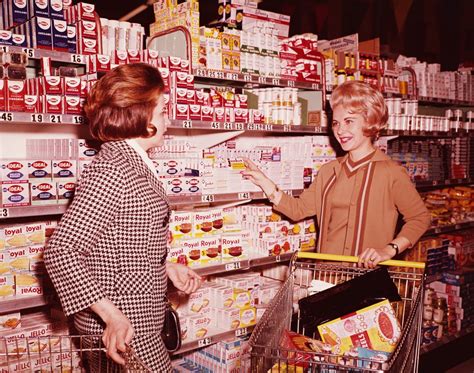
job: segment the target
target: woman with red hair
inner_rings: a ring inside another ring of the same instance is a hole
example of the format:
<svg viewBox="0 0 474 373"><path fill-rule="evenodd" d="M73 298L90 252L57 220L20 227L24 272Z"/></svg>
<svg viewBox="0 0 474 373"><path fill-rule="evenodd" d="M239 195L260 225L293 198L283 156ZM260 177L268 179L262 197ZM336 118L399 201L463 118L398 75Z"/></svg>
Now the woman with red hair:
<svg viewBox="0 0 474 373"><path fill-rule="evenodd" d="M253 162L246 160L247 170L242 174L261 188L273 204L275 209L293 220L297 220L316 215L319 230L317 251L325 253L359 256L359 265L372 268L380 262L391 258L414 245L430 225L430 215L404 168L394 162L374 145L374 141L385 126L388 119L388 111L382 94L363 82L349 81L337 87L330 98L333 111L332 132L347 155L322 166L318 173L314 182L297 199L281 192L275 184L263 174ZM404 223L400 231L395 235L399 212L403 217Z"/></svg>
<svg viewBox="0 0 474 373"><path fill-rule="evenodd" d="M170 360L160 335L164 320L167 282L168 277L178 289L190 294L200 286L201 278L186 266L166 262L168 229L170 210L166 194L147 153L150 148L162 145L168 122L163 94L164 83L157 69L147 64L120 65L106 74L91 90L85 108L92 136L104 142L98 155L82 174L72 203L62 218L45 251L45 265L67 315L74 315L75 326L80 333L86 335L101 335L109 356L115 363L124 364L121 354L130 343L142 361L154 372L171 371ZM91 358L90 365L104 363ZM116 370L120 367L108 361Z"/></svg>

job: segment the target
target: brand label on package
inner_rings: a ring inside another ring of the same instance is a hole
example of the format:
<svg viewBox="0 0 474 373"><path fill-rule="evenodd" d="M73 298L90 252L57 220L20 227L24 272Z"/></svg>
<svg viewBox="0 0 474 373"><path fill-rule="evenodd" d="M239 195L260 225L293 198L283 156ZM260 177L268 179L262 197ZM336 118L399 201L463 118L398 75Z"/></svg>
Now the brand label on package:
<svg viewBox="0 0 474 373"><path fill-rule="evenodd" d="M55 50L68 51L69 46L68 43L67 25L66 21L58 19L54 19L52 27L52 34L53 46Z"/></svg>
<svg viewBox="0 0 474 373"><path fill-rule="evenodd" d="M75 160L62 160L58 161L54 160L52 164L53 178L72 178L76 177L77 161Z"/></svg>
<svg viewBox="0 0 474 373"><path fill-rule="evenodd" d="M52 49L52 28L51 19L43 17L36 17L31 19L29 23L31 36L33 41L33 47L45 49Z"/></svg>
<svg viewBox="0 0 474 373"><path fill-rule="evenodd" d="M64 20L63 7L63 1L61 0L49 0L50 2L50 15L52 19Z"/></svg>
<svg viewBox="0 0 474 373"><path fill-rule="evenodd" d="M11 182L28 181L28 164L26 161L8 160L3 160L0 164L1 170L0 168L1 182Z"/></svg>
<svg viewBox="0 0 474 373"><path fill-rule="evenodd" d="M36 16L50 18L49 1L47 0L29 0L29 12L31 17Z"/></svg>
<svg viewBox="0 0 474 373"><path fill-rule="evenodd" d="M74 195L76 186L75 182L71 181L67 181L65 182L59 182L57 183L58 203L62 204L69 203L72 199Z"/></svg>
<svg viewBox="0 0 474 373"><path fill-rule="evenodd" d="M28 161L28 176L30 180L41 179L51 179L52 174L51 161L49 160L35 160L33 161Z"/></svg>
<svg viewBox="0 0 474 373"><path fill-rule="evenodd" d="M2 203L4 207L25 206L30 205L30 194L29 190L28 183L10 183L8 184L2 184Z"/></svg>
<svg viewBox="0 0 474 373"><path fill-rule="evenodd" d="M24 97L26 93L26 86L25 81L19 80L7 80L7 110L17 112L23 112L25 105L24 101Z"/></svg>
<svg viewBox="0 0 474 373"><path fill-rule="evenodd" d="M37 181L31 183L30 188L31 186L31 205L45 205L52 204L56 203L57 197L56 183L52 181Z"/></svg>

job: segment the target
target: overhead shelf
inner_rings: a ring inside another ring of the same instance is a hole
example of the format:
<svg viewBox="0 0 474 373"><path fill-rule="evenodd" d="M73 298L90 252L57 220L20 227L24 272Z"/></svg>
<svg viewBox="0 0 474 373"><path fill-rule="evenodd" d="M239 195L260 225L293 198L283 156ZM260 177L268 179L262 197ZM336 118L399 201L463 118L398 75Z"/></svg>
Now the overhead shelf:
<svg viewBox="0 0 474 373"><path fill-rule="evenodd" d="M434 187L439 188L458 186L465 185L469 185L474 183L474 178L468 178L464 179L450 179L442 181L434 180L420 181L416 181L415 183L417 188L421 189Z"/></svg>
<svg viewBox="0 0 474 373"><path fill-rule="evenodd" d="M3 53L12 52L20 53L22 52L26 54L28 58L34 59L38 59L44 57L48 57L53 61L83 65L87 64L87 56L80 54L72 54L70 53L51 50L47 50L30 48L22 47L10 46L0 45L0 51L5 52Z"/></svg>
<svg viewBox="0 0 474 373"><path fill-rule="evenodd" d="M199 80L199 78L217 81L224 81L232 84L245 85L247 84L264 86L297 88L302 89L322 91L323 87L323 83L317 82L299 81L275 77L267 77L254 74L235 72L231 72L210 70L199 68L193 69L194 76Z"/></svg>
<svg viewBox="0 0 474 373"><path fill-rule="evenodd" d="M22 295L24 296L16 296L5 298L0 298L0 307L1 313L6 313L37 307L45 305L49 303L49 299L46 295L42 295L28 296Z"/></svg>
<svg viewBox="0 0 474 373"><path fill-rule="evenodd" d="M454 341L455 341L460 338L468 335L472 333L474 333L474 325L472 325L467 328L462 330L454 335L444 336L439 340L428 345L425 345L421 347L421 354L427 353L443 346Z"/></svg>
<svg viewBox="0 0 474 373"><path fill-rule="evenodd" d="M474 221L466 221L468 222L464 222L452 225L448 225L440 227L432 228L429 229L425 232L424 237L429 236L441 234L454 232L474 227Z"/></svg>

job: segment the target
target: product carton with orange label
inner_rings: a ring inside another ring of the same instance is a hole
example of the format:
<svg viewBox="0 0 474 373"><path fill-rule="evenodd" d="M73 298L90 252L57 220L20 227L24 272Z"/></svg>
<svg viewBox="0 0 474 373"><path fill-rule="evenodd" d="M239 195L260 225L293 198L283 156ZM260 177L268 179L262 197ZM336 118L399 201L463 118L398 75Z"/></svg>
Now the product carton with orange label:
<svg viewBox="0 0 474 373"><path fill-rule="evenodd" d="M217 327L222 330L232 330L241 327L240 316L240 310L236 308L224 309L220 309L214 308L215 313L217 316L216 321L217 319Z"/></svg>
<svg viewBox="0 0 474 373"><path fill-rule="evenodd" d="M181 211L173 211L170 220L169 225L169 229L174 240L189 237L191 237L192 233L193 223L193 215L191 212Z"/></svg>
<svg viewBox="0 0 474 373"><path fill-rule="evenodd" d="M208 265L219 264L221 261L221 239L220 235L211 236L205 237L200 238L200 243L202 263L204 265Z"/></svg>
<svg viewBox="0 0 474 373"><path fill-rule="evenodd" d="M192 340L198 339L206 337L209 333L214 324L212 317L210 308L206 308L200 312L200 314L193 316L189 317L188 322L188 330L189 338Z"/></svg>
<svg viewBox="0 0 474 373"><path fill-rule="evenodd" d="M242 243L242 235L238 233L232 234L224 234L221 236L222 258L222 262L230 262L243 260L248 258L248 248L244 247Z"/></svg>
<svg viewBox="0 0 474 373"><path fill-rule="evenodd" d="M186 253L187 265L192 268L199 267L202 265L201 254L200 239L196 238L191 239L181 240L181 245L184 249L185 253Z"/></svg>
<svg viewBox="0 0 474 373"><path fill-rule="evenodd" d="M342 354L354 347L361 347L379 351L389 352L393 352L401 335L401 329L392 306L388 300L385 300L368 307L318 326L319 332L323 341L332 346L333 353L338 354Z"/></svg>

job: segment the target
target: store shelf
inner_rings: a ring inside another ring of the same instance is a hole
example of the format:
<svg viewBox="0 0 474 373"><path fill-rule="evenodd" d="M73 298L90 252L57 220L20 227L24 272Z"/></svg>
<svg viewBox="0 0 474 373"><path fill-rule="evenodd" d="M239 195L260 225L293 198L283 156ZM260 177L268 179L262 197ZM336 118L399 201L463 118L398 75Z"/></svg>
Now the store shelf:
<svg viewBox="0 0 474 373"><path fill-rule="evenodd" d="M286 133L320 134L329 134L327 127L307 126L281 125L282 124L258 124L250 123L228 122L189 120L170 120L170 126L167 128L184 129L194 129L230 131L268 132L277 133L285 132Z"/></svg>
<svg viewBox="0 0 474 373"><path fill-rule="evenodd" d="M14 207L8 208L0 207L0 219L12 218L29 217L53 215L62 214L66 211L68 205L47 205L43 206L36 206Z"/></svg>
<svg viewBox="0 0 474 373"><path fill-rule="evenodd" d="M196 80L205 79L217 81L225 81L234 84L243 85L248 84L264 86L281 87L286 87L321 91L324 86L320 83L315 82L297 81L274 77L267 77L253 74L221 71L216 71L199 68L192 70Z"/></svg>
<svg viewBox="0 0 474 373"><path fill-rule="evenodd" d="M429 97L418 97L418 100L419 104L426 104L444 106L457 106L474 107L474 102L465 101L441 98Z"/></svg>
<svg viewBox="0 0 474 373"><path fill-rule="evenodd" d="M17 296L1 299L0 297L0 309L2 313L6 313L37 307L45 305L49 303L49 301L47 297L43 295L35 296Z"/></svg>
<svg viewBox="0 0 474 373"><path fill-rule="evenodd" d="M57 114L36 113L16 112L0 112L0 124L4 123L27 124L41 125L44 124L60 124L81 125L85 123L85 118L81 115Z"/></svg>
<svg viewBox="0 0 474 373"><path fill-rule="evenodd" d="M232 338L239 337L243 337L251 334L255 326L248 326L250 327L241 328L233 330L211 334L207 337L201 339L183 343L181 347L178 351L174 352L174 355L180 354L189 351L208 346L212 344Z"/></svg>
<svg viewBox="0 0 474 373"><path fill-rule="evenodd" d="M466 229L473 227L474 227L474 221L467 221L469 222L464 222L453 225L442 226L442 227L431 228L426 231L424 235L425 237L428 236L436 235L440 234L449 233Z"/></svg>
<svg viewBox="0 0 474 373"><path fill-rule="evenodd" d="M443 138L464 137L469 134L464 131L460 131L456 132L452 131L423 131L401 130L385 130L381 132L381 136L390 136L417 137L421 137L425 138L428 137Z"/></svg>
<svg viewBox="0 0 474 373"><path fill-rule="evenodd" d="M474 325L471 325L471 326L459 332L454 335L447 336L443 336L441 339L435 342L428 345L424 346L421 347L421 354L427 353L445 345L452 342L457 340L462 337L466 336L472 333L474 333Z"/></svg>
<svg viewBox="0 0 474 373"><path fill-rule="evenodd" d="M277 256L271 256L265 257L255 258L239 261L228 263L224 263L217 265L210 266L201 268L194 269L200 276L206 276L216 274L220 274L240 270L245 270L261 266L283 262L288 262L294 254L292 251L291 253L287 253Z"/></svg>
<svg viewBox="0 0 474 373"><path fill-rule="evenodd" d="M50 50L46 50L30 48L26 48L11 46L0 46L0 51L4 53L9 52L25 53L28 57L28 58L37 59L44 57L48 57L53 61L85 65L87 62L87 58L85 55L77 54L73 54L69 53Z"/></svg>
<svg viewBox="0 0 474 373"><path fill-rule="evenodd" d="M263 192L241 192L237 193L213 194L204 194L192 196L169 196L169 201L172 206L179 206L192 204L205 203L214 203L223 202L252 200L263 199L267 198ZM297 196L301 194L303 190L298 188L298 190L284 191L293 196Z"/></svg>
<svg viewBox="0 0 474 373"><path fill-rule="evenodd" d="M415 183L417 188L419 189L430 188L434 187L439 188L452 187L456 186L469 185L474 183L474 178L467 178L465 179L450 179L442 181L433 180L429 181L416 181Z"/></svg>

